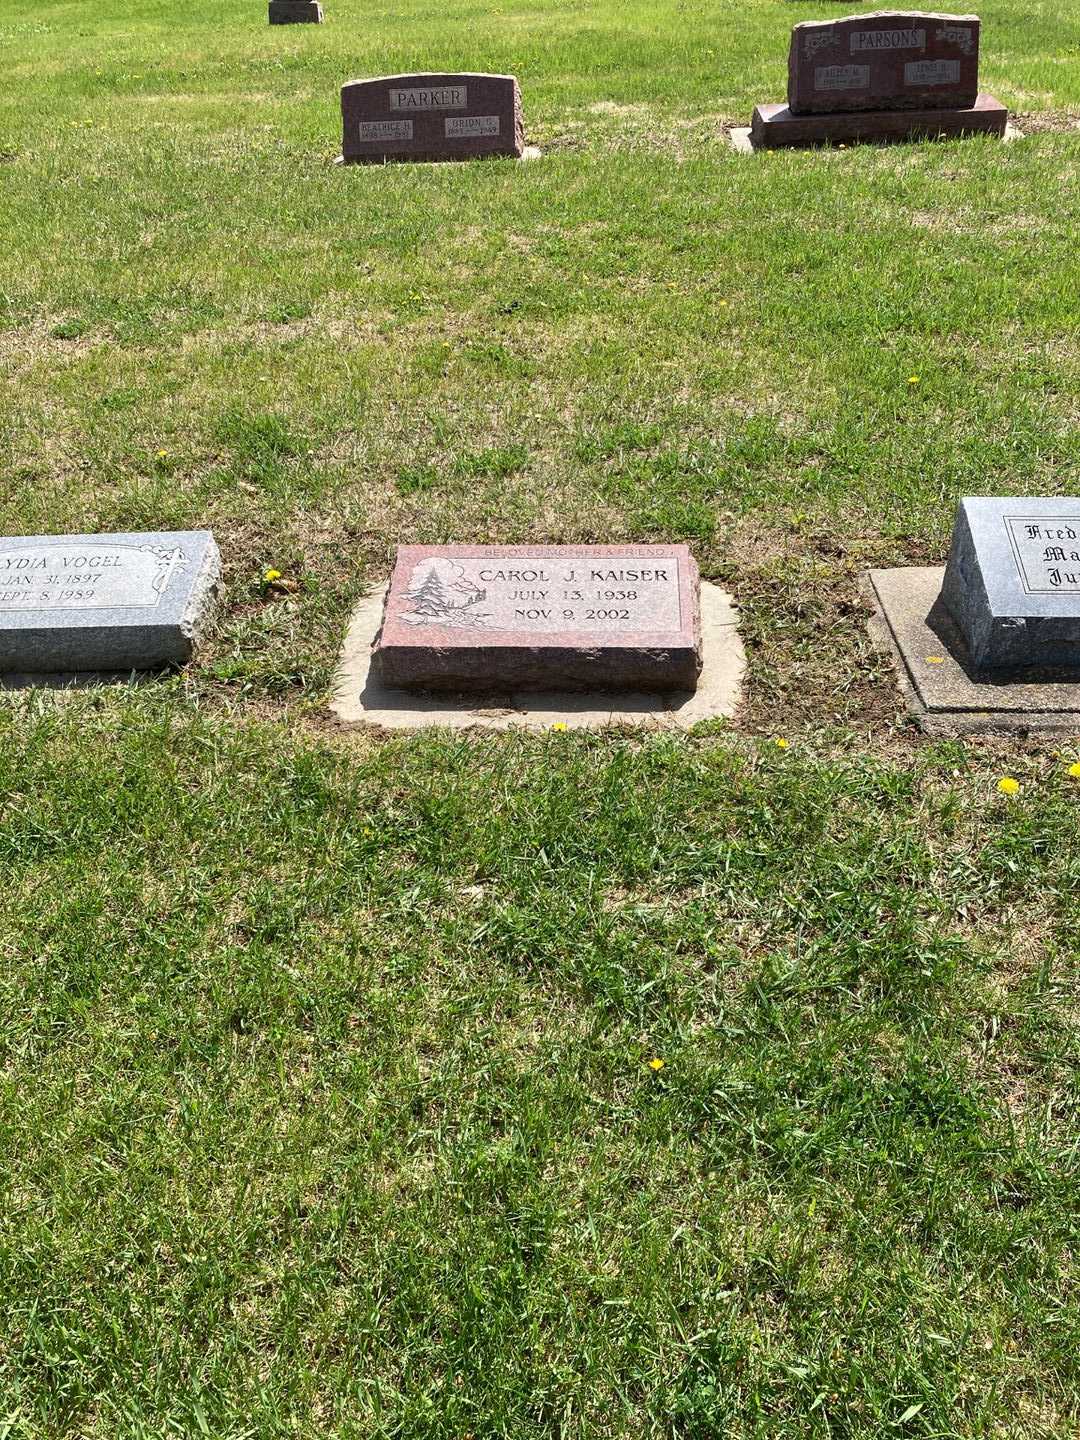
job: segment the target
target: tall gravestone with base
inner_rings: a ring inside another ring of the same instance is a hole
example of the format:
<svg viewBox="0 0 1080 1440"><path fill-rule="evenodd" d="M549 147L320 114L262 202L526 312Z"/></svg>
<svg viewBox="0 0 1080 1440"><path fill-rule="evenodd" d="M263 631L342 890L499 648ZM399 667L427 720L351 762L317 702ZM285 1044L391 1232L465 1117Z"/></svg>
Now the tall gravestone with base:
<svg viewBox="0 0 1080 1440"><path fill-rule="evenodd" d="M870 571L873 596L919 711L933 721L946 716L971 728L1035 728L1080 715L1080 500L1066 498L970 497L959 502L946 566Z"/></svg>
<svg viewBox="0 0 1080 1440"><path fill-rule="evenodd" d="M319 0L269 0L269 24L323 23L323 12Z"/></svg>
<svg viewBox="0 0 1080 1440"><path fill-rule="evenodd" d="M794 25L789 54L787 103L756 106L751 125L751 142L760 148L987 133L1003 136L1009 118L1005 107L978 89L980 17L913 11L883 11L831 21L809 21Z"/></svg>
<svg viewBox="0 0 1080 1440"><path fill-rule="evenodd" d="M343 134L342 158L345 163L380 163L390 161L449 161L498 156L521 158L524 153L524 130L520 90L514 76L476 73L401 75L349 82L341 90Z"/></svg>
<svg viewBox="0 0 1080 1440"><path fill-rule="evenodd" d="M181 664L190 659L209 614L220 576L220 556L211 532L200 531L0 538L0 675L95 671L124 672Z"/></svg>

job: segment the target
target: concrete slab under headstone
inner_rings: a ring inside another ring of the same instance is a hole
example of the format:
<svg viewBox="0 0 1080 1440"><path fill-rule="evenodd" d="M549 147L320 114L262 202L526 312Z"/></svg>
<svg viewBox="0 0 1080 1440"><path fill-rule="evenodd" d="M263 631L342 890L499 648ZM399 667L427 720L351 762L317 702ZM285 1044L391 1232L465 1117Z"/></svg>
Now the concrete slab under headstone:
<svg viewBox="0 0 1080 1440"><path fill-rule="evenodd" d="M866 589L874 611L870 630L879 645L892 653L909 709L927 733L1043 732L1080 734L1080 671L1043 674L1029 670L982 672L975 669L958 626L940 598L945 567L908 567L870 571Z"/></svg>
<svg viewBox="0 0 1080 1440"><path fill-rule="evenodd" d="M269 0L269 24L322 23L323 13L319 0Z"/></svg>
<svg viewBox="0 0 1080 1440"><path fill-rule="evenodd" d="M557 723L572 729L623 725L685 730L702 721L734 717L741 699L745 662L735 608L727 592L705 581L699 586L702 666L694 693L651 694L570 692L489 694L484 696L426 695L384 686L372 668L372 650L381 625L389 586L383 587L362 600L352 619L335 679L332 711L344 724L395 730L429 727L548 730Z"/></svg>
<svg viewBox="0 0 1080 1440"><path fill-rule="evenodd" d="M753 154L755 150L751 135L751 130L749 126L730 127L726 132L726 140L729 147L737 153L744 154Z"/></svg>
<svg viewBox="0 0 1080 1440"><path fill-rule="evenodd" d="M521 159L525 150L523 114L519 87L515 76L477 73L429 73L400 75L350 82L341 88L343 163L382 163L392 161L449 161L499 156Z"/></svg>
<svg viewBox="0 0 1080 1440"><path fill-rule="evenodd" d="M0 538L0 674L54 674L58 672L126 672L187 663L207 621L220 577L220 556L211 532L199 531Z"/></svg>
<svg viewBox="0 0 1080 1440"><path fill-rule="evenodd" d="M980 21L978 16L897 10L876 12L826 21L804 21L793 26L788 63L788 105L793 115L879 109L935 110L973 107L978 93Z"/></svg>

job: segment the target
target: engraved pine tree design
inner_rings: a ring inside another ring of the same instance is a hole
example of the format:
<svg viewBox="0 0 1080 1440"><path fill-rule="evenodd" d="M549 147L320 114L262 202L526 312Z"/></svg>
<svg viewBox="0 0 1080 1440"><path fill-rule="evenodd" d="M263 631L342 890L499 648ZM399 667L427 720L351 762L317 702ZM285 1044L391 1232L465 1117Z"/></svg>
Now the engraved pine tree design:
<svg viewBox="0 0 1080 1440"><path fill-rule="evenodd" d="M436 624L471 628L486 625L490 615L472 608L486 599L487 592L462 579L448 586L435 568L431 567L419 585L408 590L406 597L410 609L401 616L410 625ZM415 575L411 585L417 585Z"/></svg>
<svg viewBox="0 0 1080 1440"><path fill-rule="evenodd" d="M413 612L419 615L440 619L451 606L446 589L434 570L430 570L426 578L418 590L409 594Z"/></svg>

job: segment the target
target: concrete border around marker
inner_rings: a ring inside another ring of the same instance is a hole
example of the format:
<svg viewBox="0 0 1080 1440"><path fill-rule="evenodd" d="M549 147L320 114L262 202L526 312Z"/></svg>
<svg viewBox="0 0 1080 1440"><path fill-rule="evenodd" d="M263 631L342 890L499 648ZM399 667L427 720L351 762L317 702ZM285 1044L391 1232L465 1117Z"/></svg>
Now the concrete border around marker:
<svg viewBox="0 0 1080 1440"><path fill-rule="evenodd" d="M892 657L900 690L909 711L928 734L1027 733L1080 734L1080 680L1027 680L1013 676L996 680L977 677L968 667L962 637L949 620L929 624L931 610L940 593L944 567L907 567L870 571L862 581L861 589L872 610L867 627L876 649Z"/></svg>
<svg viewBox="0 0 1080 1440"><path fill-rule="evenodd" d="M741 700L746 663L733 600L722 588L702 581L701 594L703 669L694 695L599 694L595 692L535 693L487 696L426 695L383 687L371 674L371 649L381 624L387 585L368 594L354 611L334 680L331 710L344 725L403 730L431 727L548 730L557 722L569 729L594 729L616 726L685 730L704 720L733 717Z"/></svg>

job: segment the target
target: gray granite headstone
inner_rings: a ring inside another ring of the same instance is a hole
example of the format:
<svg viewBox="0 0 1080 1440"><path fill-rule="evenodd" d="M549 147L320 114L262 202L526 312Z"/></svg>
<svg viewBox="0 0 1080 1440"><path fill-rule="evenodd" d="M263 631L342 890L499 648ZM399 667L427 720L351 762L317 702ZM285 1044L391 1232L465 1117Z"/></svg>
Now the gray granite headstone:
<svg viewBox="0 0 1080 1440"><path fill-rule="evenodd" d="M0 538L0 673L138 670L183 663L190 659L220 577L220 557L213 535L207 531Z"/></svg>
<svg viewBox="0 0 1080 1440"><path fill-rule="evenodd" d="M1065 498L979 497L960 500L940 598L963 633L973 663L977 669L1080 667L1080 500Z"/></svg>
<svg viewBox="0 0 1080 1440"><path fill-rule="evenodd" d="M524 125L519 84L513 75L466 72L404 74L348 82L341 90L344 163L382 163L388 161L453 161L498 156L522 158L524 151Z"/></svg>

